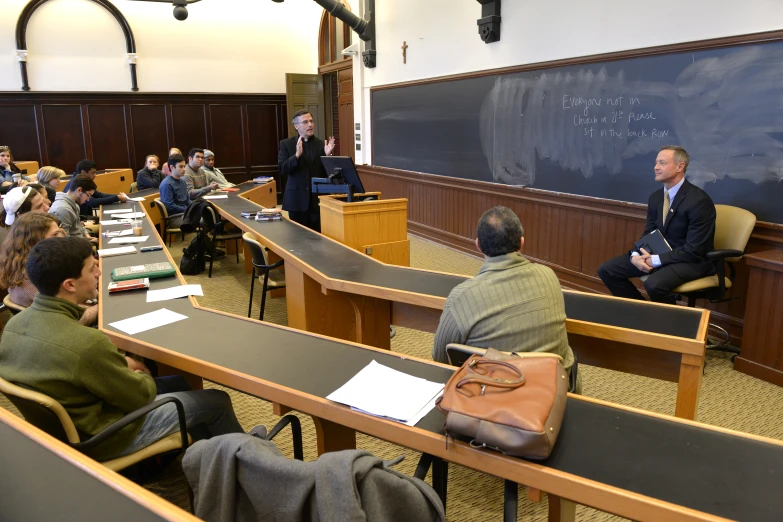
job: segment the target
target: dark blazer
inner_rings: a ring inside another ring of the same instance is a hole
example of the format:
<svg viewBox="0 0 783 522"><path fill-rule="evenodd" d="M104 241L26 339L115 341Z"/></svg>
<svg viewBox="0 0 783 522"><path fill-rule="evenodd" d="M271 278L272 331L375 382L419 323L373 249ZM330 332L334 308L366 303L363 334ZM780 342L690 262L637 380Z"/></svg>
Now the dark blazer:
<svg viewBox="0 0 783 522"><path fill-rule="evenodd" d="M662 219L663 203L664 197L662 189L655 192L649 197L647 217L644 235L658 228L671 246L672 251L660 254L661 266L677 263L700 263L711 266L706 257L707 252L714 250L714 241L716 214L715 206L709 195L686 179L676 194L664 226Z"/></svg>
<svg viewBox="0 0 783 522"><path fill-rule="evenodd" d="M280 141L278 164L281 175L286 181L282 206L283 210L304 212L308 210L311 199L311 178L318 177L328 177L321 161L321 156L325 156L324 141L314 136L304 146L304 152L300 158L296 159L296 146L299 135Z"/></svg>

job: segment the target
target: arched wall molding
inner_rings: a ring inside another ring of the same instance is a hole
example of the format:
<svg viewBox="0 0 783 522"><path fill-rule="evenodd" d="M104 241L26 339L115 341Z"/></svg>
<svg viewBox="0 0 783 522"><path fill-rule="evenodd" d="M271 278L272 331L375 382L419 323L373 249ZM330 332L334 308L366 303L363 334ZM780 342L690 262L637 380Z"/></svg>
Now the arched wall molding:
<svg viewBox="0 0 783 522"><path fill-rule="evenodd" d="M27 69L28 52L26 42L27 27L32 16L37 9L50 0L31 0L21 12L16 25L16 43L17 49L16 53L20 64L23 91L30 91ZM108 0L90 0L110 12L121 28L125 37L127 56L130 64L131 86L131 91L138 91L136 68L137 57L134 37L128 22L121 12Z"/></svg>

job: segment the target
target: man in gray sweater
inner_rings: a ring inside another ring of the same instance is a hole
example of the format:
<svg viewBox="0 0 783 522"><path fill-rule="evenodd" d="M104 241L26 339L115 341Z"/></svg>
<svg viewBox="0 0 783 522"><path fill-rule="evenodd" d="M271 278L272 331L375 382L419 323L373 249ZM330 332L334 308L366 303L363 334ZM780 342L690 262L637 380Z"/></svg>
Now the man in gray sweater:
<svg viewBox="0 0 783 522"><path fill-rule="evenodd" d="M68 236L81 237L88 239L95 244L99 243L97 239L90 236L81 222L80 213L80 206L86 204L90 199L97 188L97 186L91 177L85 174L78 174L69 184L67 192L61 192L56 194L55 200L48 211L59 218L61 222L61 227Z"/></svg>
<svg viewBox="0 0 783 522"><path fill-rule="evenodd" d="M478 224L476 246L485 255L485 261L476 276L454 288L447 299L434 340L433 359L440 362L447 362L446 345L454 343L511 352L549 352L562 356L566 370L570 373L575 358L568 342L565 324L566 318L563 295L557 277L549 267L527 261L521 254L524 244L524 231L518 217L509 208L497 206L485 212ZM581 384L577 375L576 392L581 391Z"/></svg>

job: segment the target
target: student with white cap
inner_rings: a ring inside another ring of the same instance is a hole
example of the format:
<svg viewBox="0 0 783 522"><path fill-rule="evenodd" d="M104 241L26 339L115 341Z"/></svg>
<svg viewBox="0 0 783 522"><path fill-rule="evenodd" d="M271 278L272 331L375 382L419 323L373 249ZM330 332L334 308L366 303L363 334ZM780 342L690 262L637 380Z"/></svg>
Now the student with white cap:
<svg viewBox="0 0 783 522"><path fill-rule="evenodd" d="M30 212L46 213L49 209L49 206L39 192L30 186L12 188L3 198L3 209L0 213L0 226L5 228L10 227L18 216Z"/></svg>

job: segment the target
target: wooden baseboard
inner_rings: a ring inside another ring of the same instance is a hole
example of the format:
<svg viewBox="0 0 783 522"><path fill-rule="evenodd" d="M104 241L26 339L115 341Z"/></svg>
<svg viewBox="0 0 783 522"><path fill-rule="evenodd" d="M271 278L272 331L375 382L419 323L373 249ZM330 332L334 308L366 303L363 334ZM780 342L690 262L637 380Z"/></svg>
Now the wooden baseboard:
<svg viewBox="0 0 783 522"><path fill-rule="evenodd" d="M779 386L783 386L783 371L777 370L742 357L738 356L734 362L734 369L738 371L771 383Z"/></svg>

